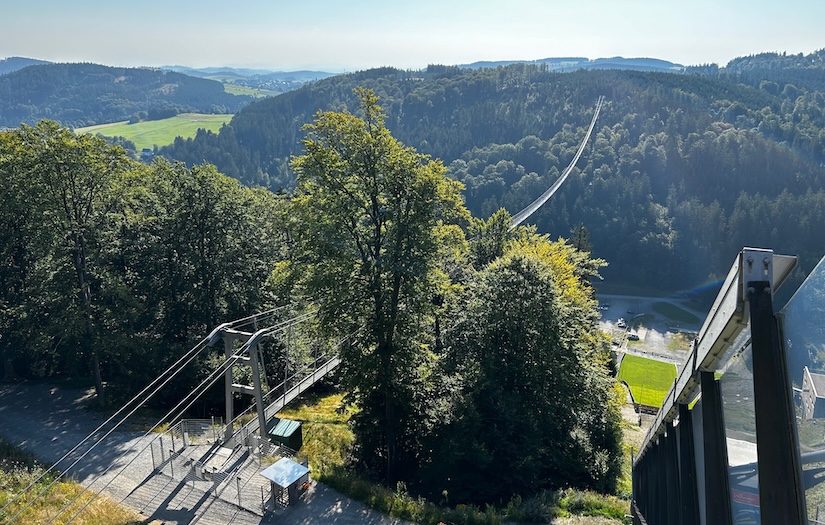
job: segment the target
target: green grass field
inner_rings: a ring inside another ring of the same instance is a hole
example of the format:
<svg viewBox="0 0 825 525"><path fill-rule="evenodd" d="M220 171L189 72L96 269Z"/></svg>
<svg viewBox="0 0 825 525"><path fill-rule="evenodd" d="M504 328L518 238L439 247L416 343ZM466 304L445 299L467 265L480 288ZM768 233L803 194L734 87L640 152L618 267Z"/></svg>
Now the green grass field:
<svg viewBox="0 0 825 525"><path fill-rule="evenodd" d="M75 129L76 133L89 133L95 135L99 133L108 137L121 136L135 143L139 152L144 148L152 148L156 145L160 147L173 143L175 138L179 136L185 138L194 137L199 128L204 128L216 133L224 123L228 123L232 119L232 114L207 114L183 113L170 118L154 121L147 121L131 124L126 121Z"/></svg>
<svg viewBox="0 0 825 525"><path fill-rule="evenodd" d="M235 95L248 95L257 98L261 98L278 95L280 92L264 89L256 88L226 83L224 83L224 92Z"/></svg>
<svg viewBox="0 0 825 525"><path fill-rule="evenodd" d="M693 341L693 337L683 333L675 333L670 339L668 346L668 350L675 351L688 351L691 349Z"/></svg>
<svg viewBox="0 0 825 525"><path fill-rule="evenodd" d="M307 455L315 478L323 481L333 470L343 468L351 451L354 437L347 423L353 411L352 407L346 407L343 411L343 394L338 393L321 397L311 397L299 406L295 407L287 407L278 414L284 418L303 421L304 443L300 452Z"/></svg>
<svg viewBox="0 0 825 525"><path fill-rule="evenodd" d="M625 381L630 387L636 402L653 406L660 406L665 396L672 386L676 375L676 369L675 365L632 355L625 355L620 366L618 378Z"/></svg>

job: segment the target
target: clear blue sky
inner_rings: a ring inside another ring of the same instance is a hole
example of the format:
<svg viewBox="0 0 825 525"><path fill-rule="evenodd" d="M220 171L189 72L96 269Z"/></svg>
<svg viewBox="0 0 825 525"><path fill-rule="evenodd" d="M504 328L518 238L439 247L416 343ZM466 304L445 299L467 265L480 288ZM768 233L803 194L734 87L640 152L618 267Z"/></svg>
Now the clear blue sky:
<svg viewBox="0 0 825 525"><path fill-rule="evenodd" d="M344 71L387 65L404 68L419 68L431 63L454 64L485 60L532 59L563 56L606 57L656 57L687 65L714 62L723 65L738 56L768 51L807 53L825 47L825 0L571 0L419 0L415 2L386 0L145 0L139 3L116 0L0 0L0 57L23 56L61 62L84 61L110 65L153 66L176 64L198 67L223 65L262 67L284 70L304 68Z"/></svg>

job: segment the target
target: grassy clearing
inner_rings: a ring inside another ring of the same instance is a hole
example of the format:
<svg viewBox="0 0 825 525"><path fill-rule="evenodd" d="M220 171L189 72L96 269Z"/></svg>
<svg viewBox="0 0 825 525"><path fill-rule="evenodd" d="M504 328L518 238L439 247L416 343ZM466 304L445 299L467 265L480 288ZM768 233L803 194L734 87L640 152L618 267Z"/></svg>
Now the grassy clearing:
<svg viewBox="0 0 825 525"><path fill-rule="evenodd" d="M30 455L0 440L0 509L4 506L44 472L44 468ZM69 481L57 482L29 508L16 518L14 522L23 524L46 523L66 504L77 496L83 489L82 485ZM72 523L79 525L131 525L146 524L145 520L135 513L119 506L108 498L102 496L95 499ZM55 479L50 472L22 497L0 513L0 522L5 523L36 498L38 493ZM92 498L92 493L85 493L53 522L59 524L65 523Z"/></svg>
<svg viewBox="0 0 825 525"><path fill-rule="evenodd" d="M248 86L237 85L229 83L224 83L224 92L235 95L246 95L258 98L263 98L273 96L280 94L279 92L265 89L248 87Z"/></svg>
<svg viewBox="0 0 825 525"><path fill-rule="evenodd" d="M653 406L660 406L665 396L670 389L676 376L676 369L675 365L631 355L625 355L622 361L618 376L620 380L626 381L630 387L636 402Z"/></svg>
<svg viewBox="0 0 825 525"><path fill-rule="evenodd" d="M510 521L547 522L554 518L560 519L559 523L568 523L565 517L574 516L575 523L585 525L620 523L630 504L621 498L583 491L570 490L542 493L525 501L516 496L505 508L497 509L489 506L484 509L468 505L460 505L450 508L442 507L408 493L402 482L393 490L363 478L347 468L347 461L351 454L354 437L347 423L355 408L343 404L343 393L316 395L296 408L286 408L278 414L284 418L304 421L304 444L300 452L307 455L314 478L349 496L391 516L420 523L434 525L440 522L462 524L483 524L496 525Z"/></svg>
<svg viewBox="0 0 825 525"><path fill-rule="evenodd" d="M645 436L645 432L637 425L626 421L622 421L622 427L623 439L622 448L623 452L622 469L622 474L617 484L618 492L620 495L629 499L632 494L632 454L638 453Z"/></svg>
<svg viewBox="0 0 825 525"><path fill-rule="evenodd" d="M300 453L306 454L314 477L322 482L343 468L351 453L354 437L347 423L354 411L353 407L343 405L343 394L337 393L325 396L311 398L296 408L286 408L280 412L279 416L288 419L303 421L304 443Z"/></svg>
<svg viewBox="0 0 825 525"><path fill-rule="evenodd" d="M675 333L670 339L668 343L668 350L675 351L689 351L693 342L693 338L683 333Z"/></svg>
<svg viewBox="0 0 825 525"><path fill-rule="evenodd" d="M135 143L138 150L145 148L161 147L173 143L176 137L190 138L195 136L198 129L203 128L216 133L224 123L228 123L233 115L223 114L219 115L207 114L183 113L170 118L154 121L147 121L130 124L126 121L122 122L79 128L75 130L78 134L83 133L100 134L107 137L121 136Z"/></svg>
<svg viewBox="0 0 825 525"><path fill-rule="evenodd" d="M697 325L701 323L701 320L695 315L672 303L666 302L658 302L653 305L653 310L672 321L685 324Z"/></svg>
<svg viewBox="0 0 825 525"><path fill-rule="evenodd" d="M821 420L813 419L807 420L800 418L797 421L797 426L801 451L803 453L816 451L825 448L825 426Z"/></svg>

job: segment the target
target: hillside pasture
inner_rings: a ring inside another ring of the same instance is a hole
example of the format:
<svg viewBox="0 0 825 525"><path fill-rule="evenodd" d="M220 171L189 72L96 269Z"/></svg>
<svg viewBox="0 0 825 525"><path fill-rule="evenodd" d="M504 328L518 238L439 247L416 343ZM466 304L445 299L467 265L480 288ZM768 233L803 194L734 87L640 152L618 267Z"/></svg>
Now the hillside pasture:
<svg viewBox="0 0 825 525"><path fill-rule="evenodd" d="M676 367L672 364L627 354L622 360L619 372L618 379L625 381L629 386L637 403L659 407L673 384L676 374Z"/></svg>
<svg viewBox="0 0 825 525"><path fill-rule="evenodd" d="M203 128L216 133L224 123L228 123L234 115L228 114L214 114L182 113L167 119L152 121L146 121L130 124L126 121L80 128L75 129L76 133L100 134L107 137L121 136L135 143L138 150L145 148L161 147L173 143L176 137L190 138L194 137L198 129Z"/></svg>
<svg viewBox="0 0 825 525"><path fill-rule="evenodd" d="M261 98L273 96L280 94L279 92L271 90L251 87L229 83L224 83L224 88L225 92L234 95L247 95L256 98Z"/></svg>

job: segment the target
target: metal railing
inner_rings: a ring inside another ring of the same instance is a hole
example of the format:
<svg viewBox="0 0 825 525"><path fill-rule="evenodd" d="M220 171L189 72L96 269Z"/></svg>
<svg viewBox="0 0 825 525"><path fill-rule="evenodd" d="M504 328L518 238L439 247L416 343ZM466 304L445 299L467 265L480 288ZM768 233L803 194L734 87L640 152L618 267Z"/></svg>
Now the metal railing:
<svg viewBox="0 0 825 525"><path fill-rule="evenodd" d="M771 250L744 248L736 259L694 343L693 348L658 413L633 462L633 515L636 524L730 525L737 523L789 524L798 525L809 523L804 511L799 450L795 432L796 419L792 389L786 371L785 350L780 341L778 321L773 308L773 295L795 266L796 258L772 254Z"/></svg>
<svg viewBox="0 0 825 525"><path fill-rule="evenodd" d="M261 516L271 509L271 488L268 480L259 475L261 471L281 457L286 457L306 465L307 459L288 447L273 444L253 434L246 435L245 445L229 449L220 448L222 431L219 421L203 420L183 420L163 432L152 441L148 450L154 470L154 475L169 478L236 505L240 508Z"/></svg>
<svg viewBox="0 0 825 525"><path fill-rule="evenodd" d="M340 364L340 357L333 351L317 358L308 366L294 373L285 381L275 386L265 395L264 399L271 398L265 409L265 416L267 421L281 410L290 402L334 369ZM258 431L260 424L258 418L252 418L236 430L231 438L236 442L241 442L254 432ZM255 408L253 404L235 418L242 421L254 413ZM281 396L274 397L278 392L283 392Z"/></svg>

